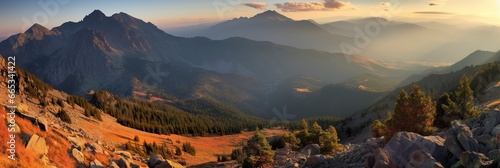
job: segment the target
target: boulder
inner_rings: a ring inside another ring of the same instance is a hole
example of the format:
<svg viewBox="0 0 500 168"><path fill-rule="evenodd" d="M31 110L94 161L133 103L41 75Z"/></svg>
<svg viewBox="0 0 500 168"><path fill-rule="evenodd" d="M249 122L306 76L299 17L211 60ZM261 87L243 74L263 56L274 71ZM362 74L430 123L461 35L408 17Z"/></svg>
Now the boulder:
<svg viewBox="0 0 500 168"><path fill-rule="evenodd" d="M130 152L126 151L116 151L115 154L119 155L123 157L125 158L123 159L129 160L133 158Z"/></svg>
<svg viewBox="0 0 500 168"><path fill-rule="evenodd" d="M463 123L462 121L457 120L452 122L452 128L451 128L445 132L445 145L448 149L456 158L460 158L461 154L465 151L473 151L483 153L487 152L487 148L483 145L479 143L476 139L474 139L473 135L468 126Z"/></svg>
<svg viewBox="0 0 500 168"><path fill-rule="evenodd" d="M116 164L121 168L130 168L130 162L126 159L123 157L121 157L117 160L115 160Z"/></svg>
<svg viewBox="0 0 500 168"><path fill-rule="evenodd" d="M48 154L48 146L47 146L45 138L41 137L36 134L32 134L34 135L29 136L29 139L27 136L26 146L26 150L27 150L31 153L33 153L37 155L44 155Z"/></svg>
<svg viewBox="0 0 500 168"><path fill-rule="evenodd" d="M493 164L493 161L491 160L486 156L482 153L475 152L471 151L467 151L462 153L460 158L460 162L463 166L468 168L471 167L478 168L483 167L487 167Z"/></svg>
<svg viewBox="0 0 500 168"><path fill-rule="evenodd" d="M184 168L186 167L181 165L181 164L173 162L174 161L167 160L165 161L160 164L155 166L154 168Z"/></svg>
<svg viewBox="0 0 500 168"><path fill-rule="evenodd" d="M407 166L406 164L406 167L409 168L423 168L421 167L430 168L445 168L440 164L442 163L437 162L430 154L422 150L417 150L410 154L410 160Z"/></svg>
<svg viewBox="0 0 500 168"><path fill-rule="evenodd" d="M83 150L85 146L85 142L79 138L77 137L69 137L67 138L70 143L72 146L72 148L75 148L81 151Z"/></svg>
<svg viewBox="0 0 500 168"><path fill-rule="evenodd" d="M155 167L155 166L160 164L166 160L160 155L152 155L147 162L147 165L150 167Z"/></svg>
<svg viewBox="0 0 500 168"><path fill-rule="evenodd" d="M385 150L381 148L377 148L373 153L373 156L375 161L373 167L374 168L393 168L397 167L397 163L396 162L390 154L390 153Z"/></svg>
<svg viewBox="0 0 500 168"><path fill-rule="evenodd" d="M311 156L320 154L320 146L317 144L310 144L306 146L299 150L299 152L303 154L307 157L310 157Z"/></svg>
<svg viewBox="0 0 500 168"><path fill-rule="evenodd" d="M42 117L38 117L37 119L36 117L36 124L38 124L39 128L43 131L49 132L50 131L48 122L46 121L48 120Z"/></svg>
<svg viewBox="0 0 500 168"><path fill-rule="evenodd" d="M85 143L85 147L89 148L91 151L91 152L95 153L99 153L103 154L104 152L101 146L95 143Z"/></svg>
<svg viewBox="0 0 500 168"><path fill-rule="evenodd" d="M411 159L411 155L414 151L421 150L429 154L439 162L443 163L446 166L448 162L453 156L450 154L445 146L445 140L438 136L422 136L418 134L409 132L398 132L391 139L384 148L394 159L396 161L398 166L406 166Z"/></svg>
<svg viewBox="0 0 500 168"><path fill-rule="evenodd" d="M372 153L369 153L364 156L365 160L364 163L365 167L372 168L370 167L374 167L375 161L375 159Z"/></svg>
<svg viewBox="0 0 500 168"><path fill-rule="evenodd" d="M321 163L325 161L325 156L320 154L321 155L315 155L308 157L306 162L305 165L307 166L314 167L318 167Z"/></svg>
<svg viewBox="0 0 500 168"><path fill-rule="evenodd" d="M83 163L85 159L84 160L84 156L83 153L78 150L79 149L73 148L71 151L71 156L79 163Z"/></svg>
<svg viewBox="0 0 500 168"><path fill-rule="evenodd" d="M105 168L105 166L104 166L96 159L90 163L90 168Z"/></svg>

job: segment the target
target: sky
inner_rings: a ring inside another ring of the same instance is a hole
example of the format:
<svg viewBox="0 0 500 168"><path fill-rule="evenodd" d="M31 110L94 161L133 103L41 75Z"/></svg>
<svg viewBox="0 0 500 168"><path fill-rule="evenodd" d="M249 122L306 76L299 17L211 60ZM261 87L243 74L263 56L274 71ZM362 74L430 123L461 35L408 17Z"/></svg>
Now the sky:
<svg viewBox="0 0 500 168"><path fill-rule="evenodd" d="M217 22L239 17L250 17L265 10L275 10L289 17L297 20L310 19L323 23L345 19L380 16L404 19L438 19L461 18L497 24L500 19L500 0L389 0L385 1L369 0L262 0L176 0L152 0L148 1L130 0L108 0L104 1L92 0L81 1L77 0L22 0L10 1L2 0L0 4L0 39L22 32L35 23L38 23L50 29L68 21L78 22L94 10L98 9L109 16L115 13L124 12L141 19L153 23L163 29L175 28L199 24Z"/></svg>

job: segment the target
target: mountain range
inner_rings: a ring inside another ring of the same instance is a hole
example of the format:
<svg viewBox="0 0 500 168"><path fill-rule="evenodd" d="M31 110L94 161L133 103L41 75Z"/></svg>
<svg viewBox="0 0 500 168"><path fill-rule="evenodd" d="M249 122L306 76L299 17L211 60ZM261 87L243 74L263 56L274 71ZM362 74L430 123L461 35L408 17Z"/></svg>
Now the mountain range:
<svg viewBox="0 0 500 168"><path fill-rule="evenodd" d="M203 37L189 38L176 37L164 32L151 23L136 18L124 13L118 13L108 17L98 10L96 10L78 22L67 22L50 30L36 23L23 33L13 35L0 43L0 54L5 56L14 55L19 58L17 64L59 89L74 94L83 94L91 90L105 89L122 96L132 96L137 92L147 92L171 101L198 98L205 98L231 105L247 113L264 113L261 108L268 91L280 81L297 75L313 77L323 81L326 85L343 81L357 75L368 74L379 76L388 76L402 79L415 71L400 69L368 58L306 49L300 49L268 42L261 42L240 38L230 38L223 40L211 40ZM284 17L274 16L275 11L257 16L274 21L291 21Z"/></svg>

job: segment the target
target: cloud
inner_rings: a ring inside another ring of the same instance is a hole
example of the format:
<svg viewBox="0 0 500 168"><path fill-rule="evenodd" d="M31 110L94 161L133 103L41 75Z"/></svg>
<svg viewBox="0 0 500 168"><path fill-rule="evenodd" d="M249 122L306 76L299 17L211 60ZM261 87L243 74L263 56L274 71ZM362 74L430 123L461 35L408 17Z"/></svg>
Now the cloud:
<svg viewBox="0 0 500 168"><path fill-rule="evenodd" d="M263 2L250 2L248 3L244 3L243 5L253 8L261 10L266 10L266 8L267 4Z"/></svg>
<svg viewBox="0 0 500 168"><path fill-rule="evenodd" d="M279 3L275 4L277 8L284 12L292 12L311 11L327 11L343 9L355 9L355 7L349 2L345 2L338 0L323 0L323 2L291 2Z"/></svg>
<svg viewBox="0 0 500 168"><path fill-rule="evenodd" d="M436 3L429 3L429 6L438 6L440 4Z"/></svg>
<svg viewBox="0 0 500 168"><path fill-rule="evenodd" d="M445 12L437 11L419 11L417 12L413 12L416 14L420 14L435 15L453 15L454 13Z"/></svg>

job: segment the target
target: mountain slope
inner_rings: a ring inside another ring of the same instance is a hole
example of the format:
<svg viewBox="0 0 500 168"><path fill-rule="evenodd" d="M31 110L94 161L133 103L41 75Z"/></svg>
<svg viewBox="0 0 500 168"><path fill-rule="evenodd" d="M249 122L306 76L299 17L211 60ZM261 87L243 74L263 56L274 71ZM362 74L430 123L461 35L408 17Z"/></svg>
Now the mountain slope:
<svg viewBox="0 0 500 168"><path fill-rule="evenodd" d="M224 39L232 37L242 37L254 40L263 41L270 41L274 43L307 49L313 49L332 52L341 52L339 47L340 43L347 40L347 37L340 35L330 34L315 23L308 20L303 20L297 21L282 15L275 11L266 11L249 18L243 17L234 19L217 24L198 34L198 35L208 37L214 39Z"/></svg>

